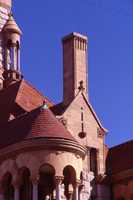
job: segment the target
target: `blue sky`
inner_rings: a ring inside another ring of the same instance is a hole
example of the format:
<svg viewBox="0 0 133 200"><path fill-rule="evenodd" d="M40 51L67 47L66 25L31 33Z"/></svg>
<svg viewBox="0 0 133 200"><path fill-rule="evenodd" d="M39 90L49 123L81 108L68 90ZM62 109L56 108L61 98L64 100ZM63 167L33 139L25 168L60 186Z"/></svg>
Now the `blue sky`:
<svg viewBox="0 0 133 200"><path fill-rule="evenodd" d="M89 56L88 60L89 64L89 94L91 103L102 122L105 128L109 130L106 140L106 143L111 146L124 142L133 138L133 77L133 0L59 0L42 0L38 1L32 0L25 0L21 1L13 0L13 9L14 15L23 32L21 56L21 66L25 79L29 80L32 83L47 96L55 102L61 101L62 97L62 53L61 38L65 35L71 32L79 32L88 36L89 40Z"/></svg>

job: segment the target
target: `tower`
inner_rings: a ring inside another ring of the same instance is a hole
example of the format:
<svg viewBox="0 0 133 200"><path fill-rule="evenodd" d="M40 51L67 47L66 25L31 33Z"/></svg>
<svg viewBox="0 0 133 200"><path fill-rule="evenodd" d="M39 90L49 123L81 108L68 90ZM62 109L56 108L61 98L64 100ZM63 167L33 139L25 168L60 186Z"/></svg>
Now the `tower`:
<svg viewBox="0 0 133 200"><path fill-rule="evenodd" d="M20 66L20 37L22 33L20 29L16 23L12 15L10 14L9 18L2 31L3 33L3 40L4 38L3 47L3 54L4 60L3 58L4 71L3 75L5 80L5 86L8 86L8 84L13 83L13 82L21 79Z"/></svg>
<svg viewBox="0 0 133 200"><path fill-rule="evenodd" d="M0 30L0 88L6 87L13 82L21 79L20 68L20 38L21 34L22 34L20 29L16 23L11 13L11 0L5 0L7 1L1 0L0 1L0 16L2 20L1 19Z"/></svg>
<svg viewBox="0 0 133 200"><path fill-rule="evenodd" d="M7 21L9 16L8 16L11 11L11 4L12 4L11 0L0 0L0 88L4 87L3 86L3 75L2 77L3 71L3 47L2 34L1 32L6 22Z"/></svg>
<svg viewBox="0 0 133 200"><path fill-rule="evenodd" d="M64 74L64 78L63 76L64 84L64 99L63 101L65 105L68 105L75 97L78 93L79 89L80 90L84 91L84 93L88 98L88 83L87 79L88 75L87 54L87 37L84 36L78 33L71 33L71 34L63 38L63 56Z"/></svg>

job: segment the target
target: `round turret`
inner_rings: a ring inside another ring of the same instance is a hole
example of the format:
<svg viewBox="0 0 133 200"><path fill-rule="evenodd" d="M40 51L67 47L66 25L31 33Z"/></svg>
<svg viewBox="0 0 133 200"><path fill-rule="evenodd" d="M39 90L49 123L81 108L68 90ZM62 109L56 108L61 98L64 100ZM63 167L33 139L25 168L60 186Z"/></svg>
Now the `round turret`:
<svg viewBox="0 0 133 200"><path fill-rule="evenodd" d="M12 5L12 0L0 0L0 7L3 7L10 10Z"/></svg>
<svg viewBox="0 0 133 200"><path fill-rule="evenodd" d="M8 71L8 76L7 74L8 80L10 76L10 81L8 82L13 82L14 79L16 82L18 76L16 72L20 72L20 40L22 32L21 31L14 19L12 15L10 14L8 19L2 30L2 32L4 40L5 53L6 57L5 62L5 67Z"/></svg>

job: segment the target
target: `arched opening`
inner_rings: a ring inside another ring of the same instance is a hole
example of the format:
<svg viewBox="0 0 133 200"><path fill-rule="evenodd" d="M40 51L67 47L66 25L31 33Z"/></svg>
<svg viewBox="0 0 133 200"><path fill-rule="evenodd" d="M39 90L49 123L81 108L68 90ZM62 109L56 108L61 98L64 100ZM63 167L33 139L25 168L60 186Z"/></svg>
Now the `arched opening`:
<svg viewBox="0 0 133 200"><path fill-rule="evenodd" d="M55 171L54 167L48 164L44 164L43 167L42 165L39 171L40 179L39 177L38 192L38 199L40 200L44 200L48 198L48 199L53 200L54 198L54 191L56 186L55 185Z"/></svg>
<svg viewBox="0 0 133 200"><path fill-rule="evenodd" d="M30 177L30 172L28 168L25 167L23 168L19 171L20 175L20 182L21 184L20 183L19 196L19 200L32 200L32 183Z"/></svg>
<svg viewBox="0 0 133 200"><path fill-rule="evenodd" d="M68 198L66 199L70 199L73 194L74 187L76 184L76 172L75 170L72 166L68 165L70 166L66 166L63 171L64 178L63 182L65 187L65 192L64 192L66 197Z"/></svg>
<svg viewBox="0 0 133 200"><path fill-rule="evenodd" d="M18 40L16 43L16 69L19 73L20 71L20 44Z"/></svg>
<svg viewBox="0 0 133 200"><path fill-rule="evenodd" d="M12 184L12 177L11 173L8 172L4 175L2 183L4 194L4 198L5 200L9 200L14 199L14 188Z"/></svg>
<svg viewBox="0 0 133 200"><path fill-rule="evenodd" d="M12 41L9 39L7 42L6 46L5 49L6 47L5 52L5 63L6 69L9 69L7 70L11 69L11 68L13 65L13 52Z"/></svg>
<svg viewBox="0 0 133 200"><path fill-rule="evenodd" d="M16 43L11 42L13 41L9 39L7 42L6 47L5 62L6 60L6 68L9 70L10 69L18 71L20 71L20 46L19 41L14 42Z"/></svg>

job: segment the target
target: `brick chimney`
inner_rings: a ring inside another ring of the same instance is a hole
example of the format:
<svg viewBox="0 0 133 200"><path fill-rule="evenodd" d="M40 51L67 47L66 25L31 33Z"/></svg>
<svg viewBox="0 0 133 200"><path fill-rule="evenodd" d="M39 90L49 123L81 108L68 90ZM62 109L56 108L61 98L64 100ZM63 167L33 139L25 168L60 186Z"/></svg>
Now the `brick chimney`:
<svg viewBox="0 0 133 200"><path fill-rule="evenodd" d="M63 38L62 42L63 44L63 66L64 71L63 73L64 89L63 94L64 98L63 101L64 105L68 105L73 100L81 89L88 98L88 75L87 48L87 37L82 35L78 33L71 33L71 34Z"/></svg>

